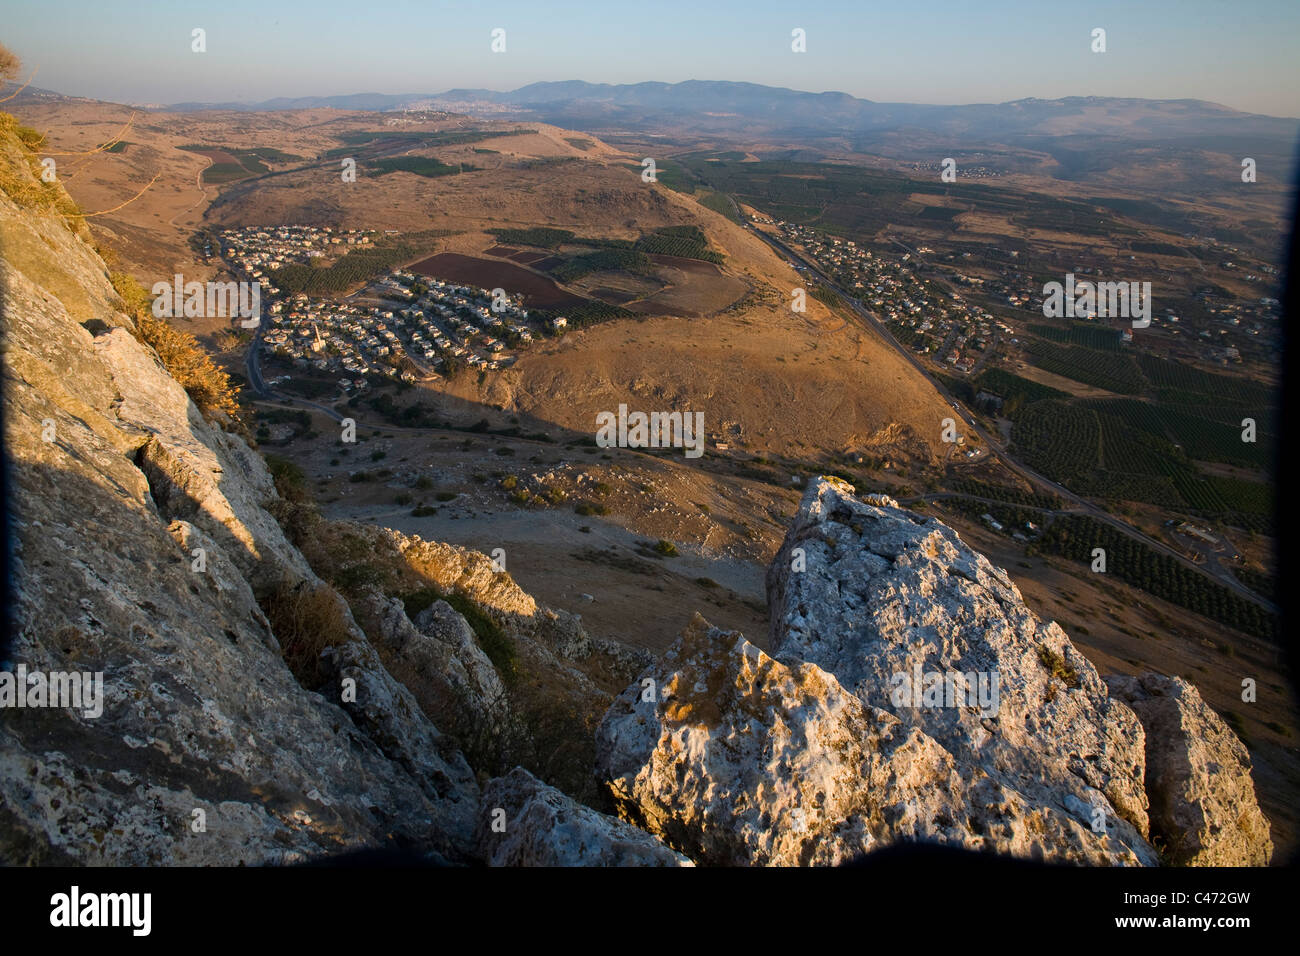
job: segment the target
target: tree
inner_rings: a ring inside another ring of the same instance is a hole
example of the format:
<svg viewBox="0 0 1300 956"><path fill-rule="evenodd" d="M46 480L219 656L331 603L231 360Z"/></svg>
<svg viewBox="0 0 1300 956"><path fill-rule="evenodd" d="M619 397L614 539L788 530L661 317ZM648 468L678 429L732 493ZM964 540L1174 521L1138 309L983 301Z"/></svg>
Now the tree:
<svg viewBox="0 0 1300 956"><path fill-rule="evenodd" d="M21 61L19 57L2 44L0 44L0 81L7 81L17 76L21 68Z"/></svg>

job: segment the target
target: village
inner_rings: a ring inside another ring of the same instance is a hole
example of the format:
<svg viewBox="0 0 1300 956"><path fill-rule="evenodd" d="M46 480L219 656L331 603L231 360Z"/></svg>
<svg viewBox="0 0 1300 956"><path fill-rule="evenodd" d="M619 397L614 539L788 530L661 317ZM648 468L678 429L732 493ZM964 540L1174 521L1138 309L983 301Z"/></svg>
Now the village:
<svg viewBox="0 0 1300 956"><path fill-rule="evenodd" d="M368 376L383 376L410 382L453 376L463 369L486 371L509 367L543 329L516 297L501 289L490 290L455 284L404 270L395 270L347 296L330 298L283 294L274 282L275 271L289 264L306 264L373 241L374 230L333 230L328 227L288 226L276 228L245 227L221 233L222 254L234 270L263 285L271 300L259 336L272 355L291 363L293 368L340 375L337 384L345 394L366 389ZM568 323L564 317L554 317L546 323L545 333L562 332Z"/></svg>
<svg viewBox="0 0 1300 956"><path fill-rule="evenodd" d="M801 247L838 284L879 313L900 342L939 365L966 374L977 374L997 353L999 344L1021 345L1016 329L958 292L942 290L916 274L917 258L935 252L926 245L889 259L850 240L824 234L812 228L783 221L754 217L754 221L778 226L786 240ZM1256 353L1275 342L1280 324L1280 302L1274 297L1242 299L1210 286L1192 292L1191 302L1197 315L1191 323L1169 306L1161 309L1145 336L1164 340L1176 355L1219 366L1242 365L1245 347ZM1030 274L1017 261L1019 252L993 249L989 256L1007 260L990 279L954 267L947 275L954 286L1020 314L1029 322L1042 321L1042 300ZM1081 277L1098 278L1107 270L1099 263L1077 263L1071 270ZM1258 273L1245 273L1247 281L1268 281L1277 271L1264 265ZM972 257L970 251L943 257L958 266ZM1191 237L1228 251L1236 251L1208 237ZM1133 332L1127 328L1120 330L1120 342L1133 343ZM1236 263L1225 259L1224 268L1234 268Z"/></svg>
<svg viewBox="0 0 1300 956"><path fill-rule="evenodd" d="M946 365L965 373L977 373L995 354L1002 335L1012 335L1012 328L956 292L943 292L911 271L912 254L906 251L895 262L873 253L850 240L825 235L806 226L779 221L775 223L789 242L801 246L814 261L843 288L860 298L864 305L873 306L899 339L917 352L930 355L939 365Z"/></svg>

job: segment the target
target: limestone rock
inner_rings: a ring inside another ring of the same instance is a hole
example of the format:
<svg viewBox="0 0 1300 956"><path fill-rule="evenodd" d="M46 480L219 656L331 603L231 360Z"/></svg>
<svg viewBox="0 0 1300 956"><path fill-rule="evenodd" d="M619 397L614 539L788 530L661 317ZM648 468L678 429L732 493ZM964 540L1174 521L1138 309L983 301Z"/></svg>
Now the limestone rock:
<svg viewBox="0 0 1300 956"><path fill-rule="evenodd" d="M441 829L452 836L447 843L456 851L466 852L479 796L476 781L463 755L445 738L422 711L413 694L389 674L372 646L362 641L352 641L326 648L322 656L326 671L331 675L331 694L384 753L387 758L400 764L426 793L441 822Z"/></svg>
<svg viewBox="0 0 1300 956"><path fill-rule="evenodd" d="M953 756L963 771L979 769L1023 802L1049 831L1089 818L1100 804L1106 828L1145 863L1155 858L1144 838L1148 828L1142 727L1126 704L1111 699L1099 675L1056 623L1038 620L1008 577L938 520L903 510L888 497L856 497L844 482L824 478L811 483L767 578L773 654L783 662L809 661L831 672L867 705L883 709L928 735ZM972 692L982 682L987 696L962 695L962 675L972 675ZM924 695L942 684L942 698Z"/></svg>
<svg viewBox="0 0 1300 956"><path fill-rule="evenodd" d="M172 378L153 353L121 327L95 338L94 344L120 397L114 410L123 426L148 436L138 455L141 469L148 478L155 503L164 516L194 523L222 544L259 593L284 579L292 583L317 579L304 558L286 539L282 529L263 506L276 497L274 484L262 459L241 439L204 420L179 383Z"/></svg>
<svg viewBox="0 0 1300 956"><path fill-rule="evenodd" d="M1163 849L1167 863L1197 866L1267 866L1273 851L1268 822L1257 804L1249 754L1235 734L1186 680L1147 672L1136 677L1110 675L1105 678L1112 695L1126 702L1135 711L1146 732L1146 789L1151 802L1151 828L1153 837Z"/></svg>
<svg viewBox="0 0 1300 956"><path fill-rule="evenodd" d="M443 592L456 591L462 593L479 605L500 615L530 618L538 611L533 598L517 586L508 573L498 571L489 557L481 553L446 543L428 541L385 528L384 533L406 558L412 568L434 581Z"/></svg>
<svg viewBox="0 0 1300 956"><path fill-rule="evenodd" d="M649 834L615 818L600 813L577 802L552 787L546 785L520 767L506 776L494 779L486 786L476 836L480 856L492 866L694 866L689 859L669 849ZM493 829L493 822L499 819L504 825L504 833Z"/></svg>
<svg viewBox="0 0 1300 956"><path fill-rule="evenodd" d="M385 666L409 687L419 687L421 702L440 727L473 745L477 751L490 750L506 729L510 715L506 691L494 666L479 646L467 621L444 601L437 601L417 616L418 625L410 620L400 600L388 598L372 587L361 602L367 630L386 659Z"/></svg>
<svg viewBox="0 0 1300 956"><path fill-rule="evenodd" d="M920 729L863 702L817 665L774 660L737 634L712 628L697 615L678 642L612 704L597 733L597 775L606 782L621 816L661 837L668 845L705 864L837 865L878 847L901 842L924 841L1035 858L1084 863L1139 863L1154 859L1139 837L1132 846L1114 835L1092 834L1087 820L1034 807L979 767L963 764Z"/></svg>

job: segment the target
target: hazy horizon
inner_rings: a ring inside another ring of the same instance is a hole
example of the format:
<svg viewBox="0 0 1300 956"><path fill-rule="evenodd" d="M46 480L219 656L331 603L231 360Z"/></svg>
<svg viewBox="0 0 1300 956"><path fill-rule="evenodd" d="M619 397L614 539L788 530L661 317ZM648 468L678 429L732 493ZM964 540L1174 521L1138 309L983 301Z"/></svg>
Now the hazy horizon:
<svg viewBox="0 0 1300 956"><path fill-rule="evenodd" d="M478 5L459 3L435 10L397 1L355 8L338 0L265 6L241 0L219 7L147 0L126 16L79 0L64 0L8 14L4 41L24 59L23 81L67 95L137 104L258 101L309 96L434 94L453 89L513 90L533 83L578 80L615 85L693 80L739 81L811 92L841 92L874 102L961 105L1084 96L1207 101L1250 113L1300 119L1299 5L1280 0L1259 0L1245 9L1217 0L1148 4L1137 10L1111 0L1077 8L1044 9L1022 0L973 9L952 0L932 4L920 21L911 9L868 10L837 2L811 9L771 2L704 8L669 0L653 8L600 6L565 0L543 9L512 2ZM50 34L52 20L79 24L76 35ZM806 53L791 52L791 30L806 30ZM1106 29L1106 53L1091 52L1091 32ZM191 51L193 29L206 30L206 53ZM506 52L491 53L491 33L506 30Z"/></svg>

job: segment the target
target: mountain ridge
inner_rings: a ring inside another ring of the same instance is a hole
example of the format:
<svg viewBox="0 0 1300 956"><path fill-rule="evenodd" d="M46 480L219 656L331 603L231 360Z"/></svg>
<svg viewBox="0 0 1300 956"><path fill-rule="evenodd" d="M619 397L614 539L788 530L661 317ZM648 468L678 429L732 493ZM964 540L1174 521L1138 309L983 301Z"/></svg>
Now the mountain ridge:
<svg viewBox="0 0 1300 956"><path fill-rule="evenodd" d="M978 102L959 104L933 104L874 100L835 90L811 91L740 81L711 80L651 81L623 84L595 83L576 80L538 81L509 90L455 87L439 92L412 92L395 94L372 92L270 98L258 101L183 101L161 105L149 104L143 108L176 112L213 110L268 111L320 108L384 111L401 111L443 102L470 102L523 108L586 101L603 102L616 105L683 109L689 114L692 104L679 101L686 96L706 98L710 108L729 100L736 105L744 105L744 97L763 98L775 103L832 106L850 120L856 112L867 122L854 128L870 128L895 121L901 114L913 122L928 114L946 120L957 111L1099 107L1118 108L1147 104L1198 110L1207 117L1265 120L1300 126L1300 118L1280 117L1243 111L1216 102L1191 98L1153 98L1082 95L1045 98L1030 96L999 102ZM65 96L57 91L31 87L22 95Z"/></svg>

